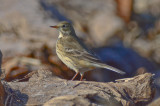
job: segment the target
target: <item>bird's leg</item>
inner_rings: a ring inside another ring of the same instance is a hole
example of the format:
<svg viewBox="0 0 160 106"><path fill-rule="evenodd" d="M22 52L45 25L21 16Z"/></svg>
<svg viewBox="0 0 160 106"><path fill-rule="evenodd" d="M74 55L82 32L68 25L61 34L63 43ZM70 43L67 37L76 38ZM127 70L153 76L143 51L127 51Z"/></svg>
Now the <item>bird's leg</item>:
<svg viewBox="0 0 160 106"><path fill-rule="evenodd" d="M84 80L83 79L84 74L81 74L81 78L80 81Z"/></svg>
<svg viewBox="0 0 160 106"><path fill-rule="evenodd" d="M76 78L79 73L80 72L76 73L72 79L72 81Z"/></svg>

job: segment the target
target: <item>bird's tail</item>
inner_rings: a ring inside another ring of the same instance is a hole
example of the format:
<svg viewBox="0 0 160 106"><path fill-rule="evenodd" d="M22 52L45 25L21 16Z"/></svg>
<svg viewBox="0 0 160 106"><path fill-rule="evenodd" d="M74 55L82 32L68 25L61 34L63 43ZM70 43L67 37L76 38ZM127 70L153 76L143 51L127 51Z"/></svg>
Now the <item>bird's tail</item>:
<svg viewBox="0 0 160 106"><path fill-rule="evenodd" d="M108 69L112 71L116 72L123 75L126 74L126 73L118 69L103 63L98 63L100 64L95 64L96 67Z"/></svg>

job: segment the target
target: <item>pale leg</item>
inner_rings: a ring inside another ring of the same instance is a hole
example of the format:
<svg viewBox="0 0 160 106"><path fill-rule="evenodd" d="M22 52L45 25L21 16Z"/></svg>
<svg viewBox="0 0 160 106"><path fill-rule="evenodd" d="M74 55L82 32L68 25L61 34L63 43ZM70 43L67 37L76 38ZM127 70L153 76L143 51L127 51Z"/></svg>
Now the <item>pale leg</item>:
<svg viewBox="0 0 160 106"><path fill-rule="evenodd" d="M79 73L80 72L76 73L72 79L72 81L76 78Z"/></svg>
<svg viewBox="0 0 160 106"><path fill-rule="evenodd" d="M81 78L80 81L84 80L83 79L84 74L81 74Z"/></svg>

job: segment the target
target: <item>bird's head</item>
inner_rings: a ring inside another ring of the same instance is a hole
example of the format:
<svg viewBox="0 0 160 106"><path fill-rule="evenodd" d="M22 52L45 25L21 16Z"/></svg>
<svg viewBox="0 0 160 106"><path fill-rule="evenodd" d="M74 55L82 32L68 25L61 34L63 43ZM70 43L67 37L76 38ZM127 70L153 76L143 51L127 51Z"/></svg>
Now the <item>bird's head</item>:
<svg viewBox="0 0 160 106"><path fill-rule="evenodd" d="M73 28L71 24L68 22L65 21L61 22L55 26L50 26L50 27L58 29L61 35L62 34L63 36L68 35L73 35L70 33L75 33Z"/></svg>

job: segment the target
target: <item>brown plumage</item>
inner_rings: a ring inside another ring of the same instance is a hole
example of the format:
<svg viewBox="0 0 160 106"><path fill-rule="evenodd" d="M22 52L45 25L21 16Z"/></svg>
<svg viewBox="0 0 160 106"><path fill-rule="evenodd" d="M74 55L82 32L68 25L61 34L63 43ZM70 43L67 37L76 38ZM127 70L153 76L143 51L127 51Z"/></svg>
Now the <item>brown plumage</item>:
<svg viewBox="0 0 160 106"><path fill-rule="evenodd" d="M81 79L82 81L84 73L91 70L95 68L104 68L108 69L112 71L114 71L121 74L125 74L126 73L118 69L111 66L105 64L100 61L94 54L89 51L86 47L80 40L76 35L74 29L70 23L64 21L55 26L50 26L59 30L59 36L56 45L56 52L58 56L64 64L66 64L69 68L73 69L76 73L76 75L71 79L74 80L76 76L80 73L81 77L80 81Z"/></svg>

